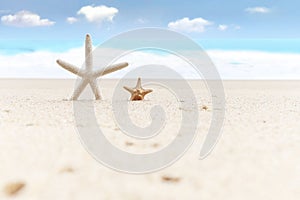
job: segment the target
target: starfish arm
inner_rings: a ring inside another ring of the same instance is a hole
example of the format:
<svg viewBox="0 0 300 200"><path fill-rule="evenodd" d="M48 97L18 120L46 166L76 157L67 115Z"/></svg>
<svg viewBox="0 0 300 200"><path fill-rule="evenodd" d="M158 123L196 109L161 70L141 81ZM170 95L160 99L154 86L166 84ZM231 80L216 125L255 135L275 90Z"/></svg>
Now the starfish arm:
<svg viewBox="0 0 300 200"><path fill-rule="evenodd" d="M71 72L72 73L73 73L82 77L83 75L83 74L80 69L73 65L61 60L58 60L56 61L58 65L59 65L63 68Z"/></svg>
<svg viewBox="0 0 300 200"><path fill-rule="evenodd" d="M130 100L131 101L135 101L136 96L135 95L131 95Z"/></svg>
<svg viewBox="0 0 300 200"><path fill-rule="evenodd" d="M152 92L154 90L150 89L144 89L143 94L144 95L145 95Z"/></svg>
<svg viewBox="0 0 300 200"><path fill-rule="evenodd" d="M141 78L139 76L137 83L136 88L139 88L140 90L141 86Z"/></svg>
<svg viewBox="0 0 300 200"><path fill-rule="evenodd" d="M124 68L128 66L128 63L126 62L122 63L120 63L108 66L102 69L96 70L93 74L94 77L97 77L105 75L113 72Z"/></svg>
<svg viewBox="0 0 300 200"><path fill-rule="evenodd" d="M97 82L97 80L95 79L91 81L90 84L92 90L95 95L96 100L101 100L101 97L100 92Z"/></svg>
<svg viewBox="0 0 300 200"><path fill-rule="evenodd" d="M87 80L81 80L79 84L78 84L76 89L75 89L71 98L71 100L77 100L80 95L86 86L87 86L88 82Z"/></svg>
<svg viewBox="0 0 300 200"><path fill-rule="evenodd" d="M133 92L134 94L134 90L131 88L124 86L123 87L123 88L132 94Z"/></svg>
<svg viewBox="0 0 300 200"><path fill-rule="evenodd" d="M93 63L92 47L92 44L91 37L88 33L86 36L85 45L85 64L86 70L92 71Z"/></svg>

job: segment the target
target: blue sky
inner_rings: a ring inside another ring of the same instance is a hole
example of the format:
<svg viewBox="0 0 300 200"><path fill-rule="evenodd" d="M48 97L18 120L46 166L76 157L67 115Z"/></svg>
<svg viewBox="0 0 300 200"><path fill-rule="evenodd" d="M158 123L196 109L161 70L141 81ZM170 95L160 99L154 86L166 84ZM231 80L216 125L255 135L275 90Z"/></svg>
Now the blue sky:
<svg viewBox="0 0 300 200"><path fill-rule="evenodd" d="M90 33L97 38L106 39L116 34L133 28L144 27L159 27L168 28L173 21L173 28L190 36L195 39L204 38L298 38L300 27L296 24L299 24L300 14L298 10L300 6L300 2L296 0L288 0L284 1L276 0L194 0L187 1L161 0L53 0L49 1L25 0L0 1L0 13L1 19L0 32L1 40L5 39L22 40L73 40L81 38L86 32ZM90 6L94 8L101 5L116 9L117 13L112 12L112 20L108 20L109 14L102 20L89 21L84 13L78 14L78 11L85 6ZM19 21L9 21L7 16L16 17L22 10L39 16L41 20L48 20L49 25L17 26L16 23L22 23ZM198 29L187 31L189 29L182 25L185 23L191 23L190 27L198 24ZM77 19L73 24L69 24L66 20L69 16ZM201 24L204 24L202 31Z"/></svg>
<svg viewBox="0 0 300 200"><path fill-rule="evenodd" d="M299 79L300 28L299 24L300 14L299 10L300 4L299 0L190 0L186 1L164 0L46 0L11 0L7 1L1 0L0 5L0 77L27 77L64 78L70 75L55 64L57 58L65 59L80 66L83 60L83 45L85 33L91 33L95 46L119 33L140 27L158 27L171 29L185 34L195 41L206 50L220 71L222 78L235 79ZM174 62L170 64L181 70L181 66ZM149 63L153 60L151 56L147 54ZM130 57L134 61L140 57Z"/></svg>

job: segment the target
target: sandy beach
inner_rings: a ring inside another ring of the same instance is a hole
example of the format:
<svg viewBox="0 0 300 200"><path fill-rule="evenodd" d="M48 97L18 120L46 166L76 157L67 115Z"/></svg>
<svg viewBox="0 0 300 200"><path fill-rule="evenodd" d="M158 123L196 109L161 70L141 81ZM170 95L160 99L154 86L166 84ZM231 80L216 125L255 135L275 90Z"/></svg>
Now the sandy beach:
<svg viewBox="0 0 300 200"><path fill-rule="evenodd" d="M212 111L209 94L202 81L190 81L198 102L199 113L198 134L194 143L182 158L171 166L155 173L140 175L133 175L117 172L98 163L82 146L75 127L72 102L64 100L69 97L74 87L74 80L57 80L1 79L0 85L0 199L45 200L117 199L140 200L172 200L176 199L235 200L267 200L300 199L300 124L300 81L224 81L226 100L226 113L222 136L212 153L202 161L198 159L200 150L210 124ZM99 84L104 99L95 103L98 123L103 129L109 141L119 148L132 153L145 153L157 151L173 140L180 118L180 107L173 95L160 88L154 88L154 92L149 94L144 102L129 102L130 113L134 122L145 127L149 121L149 109L155 104L162 104L168 115L164 134L145 141L136 140L124 135L114 122L111 109L112 89L117 81L105 80Z"/></svg>

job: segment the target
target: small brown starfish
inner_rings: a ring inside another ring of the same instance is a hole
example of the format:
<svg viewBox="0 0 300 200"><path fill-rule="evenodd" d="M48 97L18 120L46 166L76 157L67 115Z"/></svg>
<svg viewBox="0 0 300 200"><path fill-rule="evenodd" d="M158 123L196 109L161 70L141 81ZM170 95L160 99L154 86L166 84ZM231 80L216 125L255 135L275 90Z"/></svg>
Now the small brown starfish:
<svg viewBox="0 0 300 200"><path fill-rule="evenodd" d="M124 86L123 88L130 92L131 93L131 97L130 100L132 101L136 101L143 100L146 94L147 94L153 91L152 89L146 89L142 88L141 83L141 78L138 78L137 84L136 84L135 88L131 88Z"/></svg>

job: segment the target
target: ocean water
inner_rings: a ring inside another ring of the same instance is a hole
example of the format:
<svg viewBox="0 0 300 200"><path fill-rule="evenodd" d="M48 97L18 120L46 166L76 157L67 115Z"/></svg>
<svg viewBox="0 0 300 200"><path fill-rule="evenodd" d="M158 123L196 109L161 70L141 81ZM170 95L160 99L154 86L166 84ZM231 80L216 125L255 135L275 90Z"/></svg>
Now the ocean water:
<svg viewBox="0 0 300 200"><path fill-rule="evenodd" d="M265 52L284 53L300 53L300 39L209 39L205 40L196 40L198 44L200 44L203 49L208 50L216 49L220 50L249 51L261 51Z"/></svg>
<svg viewBox="0 0 300 200"><path fill-rule="evenodd" d="M195 40L208 54L215 67L216 67L222 79L237 80L283 80L300 80L300 39L203 39L199 40ZM36 78L64 78L75 77L59 67L54 61L58 58L62 58L76 65L81 66L85 55L79 47L83 47L85 41L81 40L0 40L0 77L7 77ZM131 63L131 69L147 64L153 63L155 61L172 67L181 74L184 78L191 79L196 79L200 77L197 74L191 67L183 64L177 60L168 52L164 52L153 50L139 52L138 56L130 55L124 61ZM109 78L121 78L122 74L115 73ZM100 45L102 41L98 41L94 38L93 43L95 46Z"/></svg>
<svg viewBox="0 0 300 200"><path fill-rule="evenodd" d="M41 51L59 52L63 52L73 48L79 47L83 45L83 41L67 40L0 40L0 54L7 55L13 55L21 53L27 53Z"/></svg>
<svg viewBox="0 0 300 200"><path fill-rule="evenodd" d="M204 50L217 50L240 51L261 51L265 52L288 53L300 53L300 39L199 39L193 41L197 42ZM73 48L81 47L83 44L82 40L0 40L0 54L5 55L12 55L22 53L27 53L41 51L59 52L63 52ZM93 45L99 45L102 41L95 40Z"/></svg>

